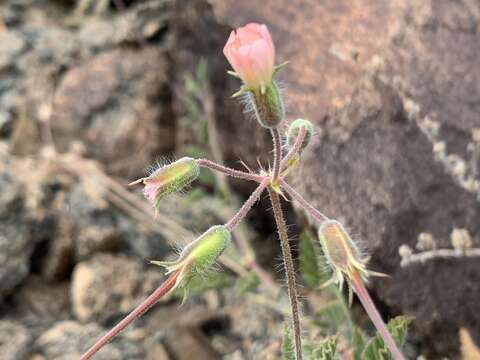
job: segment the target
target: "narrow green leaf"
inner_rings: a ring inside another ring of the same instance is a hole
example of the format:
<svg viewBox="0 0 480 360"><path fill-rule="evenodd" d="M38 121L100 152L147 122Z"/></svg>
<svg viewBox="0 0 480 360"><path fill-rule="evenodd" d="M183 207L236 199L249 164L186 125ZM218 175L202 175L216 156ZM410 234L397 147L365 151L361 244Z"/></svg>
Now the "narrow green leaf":
<svg viewBox="0 0 480 360"><path fill-rule="evenodd" d="M282 355L281 359L284 360L295 360L295 349L290 329L287 324L287 326L285 326L282 344L281 351Z"/></svg>
<svg viewBox="0 0 480 360"><path fill-rule="evenodd" d="M362 360L391 360L393 359L389 351L380 336L377 334L374 338L369 341L364 350L361 357ZM413 318L408 316L399 316L391 320L390 320L387 326L389 331L390 332L398 347L401 348L405 341L409 324L410 324Z"/></svg>
<svg viewBox="0 0 480 360"><path fill-rule="evenodd" d="M300 268L300 272L305 282L309 287L314 288L318 287L320 283L321 279L321 273L318 261L317 252L311 235L308 231L304 231L300 236L300 244L299 242L300 249L299 260Z"/></svg>

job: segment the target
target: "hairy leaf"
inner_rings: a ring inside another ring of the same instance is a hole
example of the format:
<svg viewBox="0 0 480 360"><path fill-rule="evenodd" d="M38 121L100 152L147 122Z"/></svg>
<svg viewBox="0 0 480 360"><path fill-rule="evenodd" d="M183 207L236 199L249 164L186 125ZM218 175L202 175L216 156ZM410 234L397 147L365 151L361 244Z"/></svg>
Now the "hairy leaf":
<svg viewBox="0 0 480 360"><path fill-rule="evenodd" d="M285 326L285 330L284 331L282 344L281 351L282 354L281 357L282 360L295 360L295 349L289 326Z"/></svg>
<svg viewBox="0 0 480 360"><path fill-rule="evenodd" d="M336 348L338 340L338 336L334 336L328 338L319 344L317 345L311 345L305 346L305 354L307 359L312 360L334 360L335 358Z"/></svg>
<svg viewBox="0 0 480 360"><path fill-rule="evenodd" d="M380 336L377 334L374 338L370 340L363 351L361 359L364 360L391 360L393 359L390 352L387 348ZM412 317L406 316L399 316L389 321L388 326L387 324L388 329L396 343L400 349L403 345L407 334L408 326L412 322Z"/></svg>

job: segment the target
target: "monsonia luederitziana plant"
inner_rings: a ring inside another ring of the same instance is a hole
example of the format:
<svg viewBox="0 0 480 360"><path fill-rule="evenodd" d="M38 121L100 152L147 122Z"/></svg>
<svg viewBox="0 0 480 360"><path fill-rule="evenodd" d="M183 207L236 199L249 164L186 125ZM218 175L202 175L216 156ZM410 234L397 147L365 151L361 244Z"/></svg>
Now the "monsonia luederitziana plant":
<svg viewBox="0 0 480 360"><path fill-rule="evenodd" d="M161 206L161 200L167 195L184 188L197 178L202 167L233 177L258 183L257 187L235 215L226 224L213 226L183 249L176 261L152 261L151 263L166 268L168 276L162 285L127 316L99 340L82 356L82 360L90 358L129 324L144 313L162 297L178 288L184 288L186 297L189 281L195 277L202 276L210 271L218 258L231 241L231 232L245 217L264 191L268 192L280 241L286 277L287 290L291 308L291 326L294 340L295 358L301 360L303 355L299 303L295 275L295 269L281 203L281 197L289 196L298 202L319 224L318 236L327 262L332 272L332 279L327 283L334 283L340 286L347 282L350 290L350 302L354 291L395 360L404 359L370 297L364 284L371 275L380 275L367 269L366 265L368 258L362 254L342 224L336 220L332 220L316 209L285 181L288 173L294 170L313 134L313 126L308 120L298 119L291 123L285 137L281 133L279 127L284 120L284 107L282 97L275 79L277 73L283 65L274 66L275 50L270 33L265 25L251 23L232 32L223 50L234 71L228 72L242 80L242 87L233 96L245 97L259 124L271 133L273 141L273 167L256 173L232 169L206 159L196 159L185 157L155 170L147 177L137 180L131 184L143 183L145 196L156 210ZM283 144L287 149L286 153L282 155Z"/></svg>

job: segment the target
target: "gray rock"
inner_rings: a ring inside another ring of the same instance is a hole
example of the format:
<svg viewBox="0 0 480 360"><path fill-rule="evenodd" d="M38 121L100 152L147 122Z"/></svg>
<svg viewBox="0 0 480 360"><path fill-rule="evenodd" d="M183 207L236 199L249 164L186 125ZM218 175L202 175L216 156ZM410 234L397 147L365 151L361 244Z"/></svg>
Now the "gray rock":
<svg viewBox="0 0 480 360"><path fill-rule="evenodd" d="M65 320L71 317L70 301L68 296L69 284L64 282L59 284L46 282L44 279L37 275L30 275L17 290L13 293L9 299L9 304L4 304L2 310L5 314L5 319L13 320L17 321L26 326L33 337L35 338L52 326L56 322L60 320Z"/></svg>
<svg viewBox="0 0 480 360"><path fill-rule="evenodd" d="M106 330L95 324L83 324L73 321L63 321L56 324L44 333L36 340L35 345L39 352L48 359L57 360L69 360L78 359ZM95 355L95 359L114 360L143 359L143 352L140 346L134 342L125 338L122 334L120 337L107 345Z"/></svg>
<svg viewBox="0 0 480 360"><path fill-rule="evenodd" d="M2 190L0 193L0 297L8 294L18 285L19 285L28 274L29 270L30 257L34 248L34 240L30 233L31 229L30 222L23 210L24 202L23 186L15 179L11 173L4 171L0 168L0 187Z"/></svg>
<svg viewBox="0 0 480 360"><path fill-rule="evenodd" d="M10 67L14 67L15 61L21 52L25 49L26 43L23 37L20 33L13 31L5 31L0 33L0 72L4 71Z"/></svg>
<svg viewBox="0 0 480 360"><path fill-rule="evenodd" d="M398 250L402 243L414 248L419 234L424 231L433 233L438 240L438 247L450 247L449 235L454 227L464 227L475 234L479 234L480 205L474 195L459 187L452 178L435 159L431 144L415 122L408 120L400 98L395 90L378 79L365 79L358 87L350 104L332 115L322 126L323 135L318 143L304 153L301 168L294 174L292 182L319 209L330 217L340 219L355 237L366 245L372 257L370 268L389 274L391 279L379 278L373 281L374 291L391 309L390 315L407 314L416 316L413 325L415 334L423 339L425 348L439 355L457 351L457 343L446 339L456 339L457 327L466 326L478 327L480 319L468 309L480 295L480 288L473 286L479 276L477 262L473 259L438 260L401 269Z"/></svg>
<svg viewBox="0 0 480 360"><path fill-rule="evenodd" d="M30 333L24 326L14 321L0 320L0 351L3 360L21 360L26 359L29 352L29 345L32 340Z"/></svg>

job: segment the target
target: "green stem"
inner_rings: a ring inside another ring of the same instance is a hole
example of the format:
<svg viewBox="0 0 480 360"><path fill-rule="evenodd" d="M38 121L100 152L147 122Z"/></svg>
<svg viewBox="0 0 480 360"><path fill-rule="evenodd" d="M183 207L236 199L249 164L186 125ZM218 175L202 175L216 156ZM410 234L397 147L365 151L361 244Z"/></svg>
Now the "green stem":
<svg viewBox="0 0 480 360"><path fill-rule="evenodd" d="M296 287L295 272L286 226L282 209L279 196L276 192L269 187L268 190L276 223L281 246L286 275L288 294L290 301L292 317L292 324L295 342L296 360L302 360L301 329L299 315L298 296Z"/></svg>

